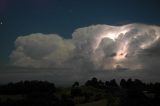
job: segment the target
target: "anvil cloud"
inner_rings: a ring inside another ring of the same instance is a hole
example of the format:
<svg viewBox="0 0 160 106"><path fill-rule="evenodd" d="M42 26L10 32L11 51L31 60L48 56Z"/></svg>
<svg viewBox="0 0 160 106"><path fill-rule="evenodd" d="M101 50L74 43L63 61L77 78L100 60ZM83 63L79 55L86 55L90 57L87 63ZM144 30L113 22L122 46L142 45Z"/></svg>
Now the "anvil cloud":
<svg viewBox="0 0 160 106"><path fill-rule="evenodd" d="M74 67L94 69L107 70L138 70L149 69L154 66L154 67L158 67L160 56L160 45L159 47L160 39L160 27L151 25L139 24L129 24L121 26L99 25L94 25L87 27L77 29L72 33L72 38L68 39L63 39L60 35L54 34L47 34L37 33L18 37L15 42L15 50L13 50L10 56L11 64L15 66L26 67L46 68L59 67Z"/></svg>

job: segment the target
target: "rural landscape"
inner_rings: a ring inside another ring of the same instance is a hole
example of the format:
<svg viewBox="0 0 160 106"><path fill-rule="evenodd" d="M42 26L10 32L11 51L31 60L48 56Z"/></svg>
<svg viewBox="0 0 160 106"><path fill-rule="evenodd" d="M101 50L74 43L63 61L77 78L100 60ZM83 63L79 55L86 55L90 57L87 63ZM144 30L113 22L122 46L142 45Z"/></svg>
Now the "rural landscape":
<svg viewBox="0 0 160 106"><path fill-rule="evenodd" d="M121 79L120 83L117 83L115 79L108 81L103 82L95 77L85 82L85 84L80 85L77 81L70 86L66 87L56 87L54 83L52 83L45 81L36 81L38 80L30 81L22 81L15 83L9 83L5 85L0 85L0 106L159 106L160 104L159 99L160 101L160 83L145 83L137 79L134 80L130 79L124 80L126 79Z"/></svg>
<svg viewBox="0 0 160 106"><path fill-rule="evenodd" d="M0 106L160 106L160 0L0 0Z"/></svg>

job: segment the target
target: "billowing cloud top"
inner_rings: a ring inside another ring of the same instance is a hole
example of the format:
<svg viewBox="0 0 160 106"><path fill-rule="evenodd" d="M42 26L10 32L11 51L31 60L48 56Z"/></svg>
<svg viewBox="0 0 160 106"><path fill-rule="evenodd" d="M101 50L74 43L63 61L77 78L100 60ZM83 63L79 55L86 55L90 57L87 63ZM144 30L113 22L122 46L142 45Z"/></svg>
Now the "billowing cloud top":
<svg viewBox="0 0 160 106"><path fill-rule="evenodd" d="M48 34L50 35L45 34L37 33L29 35L23 36L18 37L15 42L15 49L10 56L11 64L16 66L27 67L65 67L63 66L86 68L91 68L107 70L122 70L126 69L133 70L139 70L146 68L146 70L150 66L158 66L158 62L160 58L158 53L160 49L159 45L160 41L160 27L156 26L147 25L141 24L129 24L127 25L120 26L98 25L94 25L87 27L76 29L73 33L71 39L64 39L60 36L56 34ZM153 63L149 61L154 61Z"/></svg>
<svg viewBox="0 0 160 106"><path fill-rule="evenodd" d="M16 39L15 44L15 49L10 56L11 60L11 63L16 66L29 67L51 67L55 65L59 65L63 63L64 61L68 60L74 48L74 46L71 40L64 39L58 35L54 34L44 35L46 34L37 33L35 34L33 34L25 36L21 36Z"/></svg>

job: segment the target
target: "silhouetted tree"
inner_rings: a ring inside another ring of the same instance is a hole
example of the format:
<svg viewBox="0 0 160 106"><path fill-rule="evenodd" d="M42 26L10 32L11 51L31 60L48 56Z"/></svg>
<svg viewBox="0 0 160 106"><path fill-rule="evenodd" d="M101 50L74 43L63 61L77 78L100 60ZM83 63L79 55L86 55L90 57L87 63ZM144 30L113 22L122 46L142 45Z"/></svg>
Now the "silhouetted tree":
<svg viewBox="0 0 160 106"><path fill-rule="evenodd" d="M159 106L160 104L160 83L155 83L152 88L153 88L153 93L155 94L155 98L154 96L153 102L154 106Z"/></svg>
<svg viewBox="0 0 160 106"><path fill-rule="evenodd" d="M126 88L128 89L132 88L133 82L131 78L129 78L126 83Z"/></svg>
<svg viewBox="0 0 160 106"><path fill-rule="evenodd" d="M126 88L126 80L125 79L121 79L120 84L121 88Z"/></svg>
<svg viewBox="0 0 160 106"><path fill-rule="evenodd" d="M72 88L77 87L79 87L79 82L76 81L72 86Z"/></svg>
<svg viewBox="0 0 160 106"><path fill-rule="evenodd" d="M122 97L121 98L120 106L151 106L151 104L148 98L144 95L143 91L144 87L144 85L141 81L136 79L135 81L132 81L132 79L128 79L126 84L127 92L126 90L126 95L125 95Z"/></svg>
<svg viewBox="0 0 160 106"><path fill-rule="evenodd" d="M98 83L98 88L103 89L105 88L105 85L103 81L101 80L99 80Z"/></svg>
<svg viewBox="0 0 160 106"><path fill-rule="evenodd" d="M109 85L109 81L106 81L105 84L106 88L107 87L111 86Z"/></svg>
<svg viewBox="0 0 160 106"><path fill-rule="evenodd" d="M87 86L92 86L97 88L98 86L98 82L97 78L93 77L95 78L91 78L93 79L87 81L85 84Z"/></svg>
<svg viewBox="0 0 160 106"><path fill-rule="evenodd" d="M81 90L79 86L79 82L75 82L72 86L71 91L71 96L73 97L82 95L81 94Z"/></svg>
<svg viewBox="0 0 160 106"><path fill-rule="evenodd" d="M109 85L111 86L109 87L115 88L119 87L115 79L111 80Z"/></svg>

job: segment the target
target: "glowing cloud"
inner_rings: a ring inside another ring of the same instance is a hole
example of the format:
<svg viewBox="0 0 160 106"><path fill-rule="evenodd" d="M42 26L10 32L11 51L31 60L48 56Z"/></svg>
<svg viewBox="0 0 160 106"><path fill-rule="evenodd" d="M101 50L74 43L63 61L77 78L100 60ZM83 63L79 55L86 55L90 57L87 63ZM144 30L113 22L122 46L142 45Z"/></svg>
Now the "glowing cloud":
<svg viewBox="0 0 160 106"><path fill-rule="evenodd" d="M25 36L21 36L16 39L15 44L15 49L10 56L11 60L11 64L16 66L27 67L49 67L62 65L70 56L71 55L74 48L72 41L65 39L64 39L58 35L54 34L49 34L47 35L39 33L35 33L37 34L33 34Z"/></svg>
<svg viewBox="0 0 160 106"><path fill-rule="evenodd" d="M64 39L58 35L54 34L50 35L40 34L41 33L18 37L15 43L15 50L11 53L10 57L12 65L18 66L31 67L53 67L57 66L62 67L67 65L67 66L71 67L75 66L91 68L107 70L112 70L125 69L136 70L145 68L148 64L147 55L152 54L154 55L152 48L159 49L158 42L160 42L160 27L156 26L147 25L141 24L130 24L126 25L120 26L98 25L95 25L87 27L76 29L73 33L71 39Z"/></svg>

